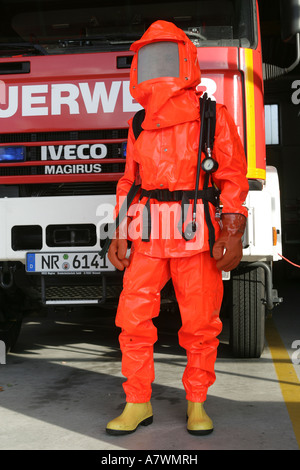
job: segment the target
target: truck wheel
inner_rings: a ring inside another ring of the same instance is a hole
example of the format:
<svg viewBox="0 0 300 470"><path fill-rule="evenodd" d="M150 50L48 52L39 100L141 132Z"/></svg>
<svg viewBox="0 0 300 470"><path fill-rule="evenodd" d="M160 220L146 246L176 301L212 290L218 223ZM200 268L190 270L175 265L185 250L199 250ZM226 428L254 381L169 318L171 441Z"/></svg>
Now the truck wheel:
<svg viewBox="0 0 300 470"><path fill-rule="evenodd" d="M232 352L236 357L245 358L259 358L264 350L265 338L265 306L264 302L265 296L265 274L264 269L259 267L251 270L242 270L232 273L232 303L230 323L230 344Z"/></svg>

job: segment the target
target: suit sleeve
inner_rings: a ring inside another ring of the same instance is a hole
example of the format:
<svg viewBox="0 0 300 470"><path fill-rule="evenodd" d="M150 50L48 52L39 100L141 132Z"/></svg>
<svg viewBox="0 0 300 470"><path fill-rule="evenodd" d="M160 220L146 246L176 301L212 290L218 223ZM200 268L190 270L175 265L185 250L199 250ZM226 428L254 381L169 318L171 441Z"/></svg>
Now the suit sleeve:
<svg viewBox="0 0 300 470"><path fill-rule="evenodd" d="M217 114L215 138L213 153L214 157L218 162L219 166L217 171L213 175L213 179L215 183L221 191L220 199L223 206L222 213L238 213L247 217L248 213L246 208L243 204L249 191L249 187L248 180L246 176L247 172L247 163L242 143L238 133L237 128L232 118L228 112L225 106L217 106Z"/></svg>
<svg viewBox="0 0 300 470"><path fill-rule="evenodd" d="M136 180L138 173L138 166L137 162L133 158L133 148L135 140L132 128L132 118L129 122L129 130L127 144L126 155L126 159L125 170L123 175L118 182L117 186L116 195L115 218L119 212L120 208L132 185ZM138 193L132 203L133 204L139 201L139 195Z"/></svg>

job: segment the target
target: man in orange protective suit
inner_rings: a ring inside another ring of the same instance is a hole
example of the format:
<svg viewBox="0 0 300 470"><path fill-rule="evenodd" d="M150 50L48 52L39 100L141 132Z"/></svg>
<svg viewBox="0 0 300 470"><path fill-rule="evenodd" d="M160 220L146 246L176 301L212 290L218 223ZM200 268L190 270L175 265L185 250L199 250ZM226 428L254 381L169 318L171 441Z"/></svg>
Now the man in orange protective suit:
<svg viewBox="0 0 300 470"><path fill-rule="evenodd" d="M129 131L125 173L118 183L116 214L120 210L119 201L126 196L134 180L141 184L140 190L110 245L108 257L117 269L126 269L115 324L121 328L119 340L122 353L122 371L127 380L123 385L127 402L122 414L108 423L106 432L117 435L134 432L138 426L150 424L153 418L151 403L151 384L154 379L153 346L158 336L152 320L160 313L160 291L171 277L180 310L182 325L178 333L180 345L186 349L187 363L182 379L187 399L187 430L193 434L207 434L213 431L213 424L203 408L208 389L215 381L214 365L216 358L219 334L222 326L219 316L223 293L222 272L234 269L242 258L242 236L246 225L247 209L243 206L248 190L245 154L235 125L224 105L217 105L213 156L216 167L209 184L208 193L216 186L220 189L222 210L221 220L216 219L216 209L211 197L207 206L216 241L210 251L210 238L205 210L205 172L201 170L199 178L199 196L196 208L192 209L193 192L196 184L199 140L201 126L199 98L195 87L201 82L196 48L181 29L168 22L157 20L131 48L135 53L131 68L130 88L132 96L146 109L141 134L135 140L131 119ZM196 213L195 237L189 240L179 228L191 221L191 212ZM151 230L146 239L140 229L144 222L136 214L142 214L143 220L150 209ZM184 197L191 203L182 220L182 207ZM130 258L126 258L127 238L133 240Z"/></svg>

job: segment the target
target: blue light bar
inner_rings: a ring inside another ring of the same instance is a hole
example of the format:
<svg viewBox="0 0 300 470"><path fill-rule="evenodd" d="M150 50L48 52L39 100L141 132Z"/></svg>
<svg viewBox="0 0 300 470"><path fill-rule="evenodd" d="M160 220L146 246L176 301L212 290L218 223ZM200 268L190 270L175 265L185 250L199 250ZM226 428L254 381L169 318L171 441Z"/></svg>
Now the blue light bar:
<svg viewBox="0 0 300 470"><path fill-rule="evenodd" d="M121 156L125 158L126 158L127 152L127 142L123 142L122 145L121 152Z"/></svg>
<svg viewBox="0 0 300 470"><path fill-rule="evenodd" d="M25 159L25 147L21 146L2 146L4 147L0 147L0 162L17 162L24 161Z"/></svg>

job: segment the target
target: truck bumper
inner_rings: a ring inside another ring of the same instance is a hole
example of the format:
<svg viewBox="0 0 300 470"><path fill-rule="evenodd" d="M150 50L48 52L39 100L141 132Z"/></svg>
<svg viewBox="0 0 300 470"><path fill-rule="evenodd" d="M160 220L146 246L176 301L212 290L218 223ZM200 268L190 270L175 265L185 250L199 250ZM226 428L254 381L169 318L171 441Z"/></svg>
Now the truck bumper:
<svg viewBox="0 0 300 470"><path fill-rule="evenodd" d="M101 232L105 224L112 222L115 203L115 196L79 196L73 197L49 197L27 198L6 198L0 199L0 261L18 261L25 264L27 251L59 252L68 249L74 251L80 247L80 251L98 251L100 247Z"/></svg>
<svg viewBox="0 0 300 470"><path fill-rule="evenodd" d="M44 304L82 304L103 303L109 298L118 298L122 282L122 276L107 261L97 269L92 267L88 270L78 269L74 271L71 267L70 272L37 272L30 271L26 265L27 253L47 254L47 260L54 254L73 253L94 253L98 255L101 247L101 240L106 238L104 227L113 221L113 213L115 205L115 196L107 195L103 196L49 197L27 198L0 198L0 287L9 289L14 283L31 297L39 298Z"/></svg>

